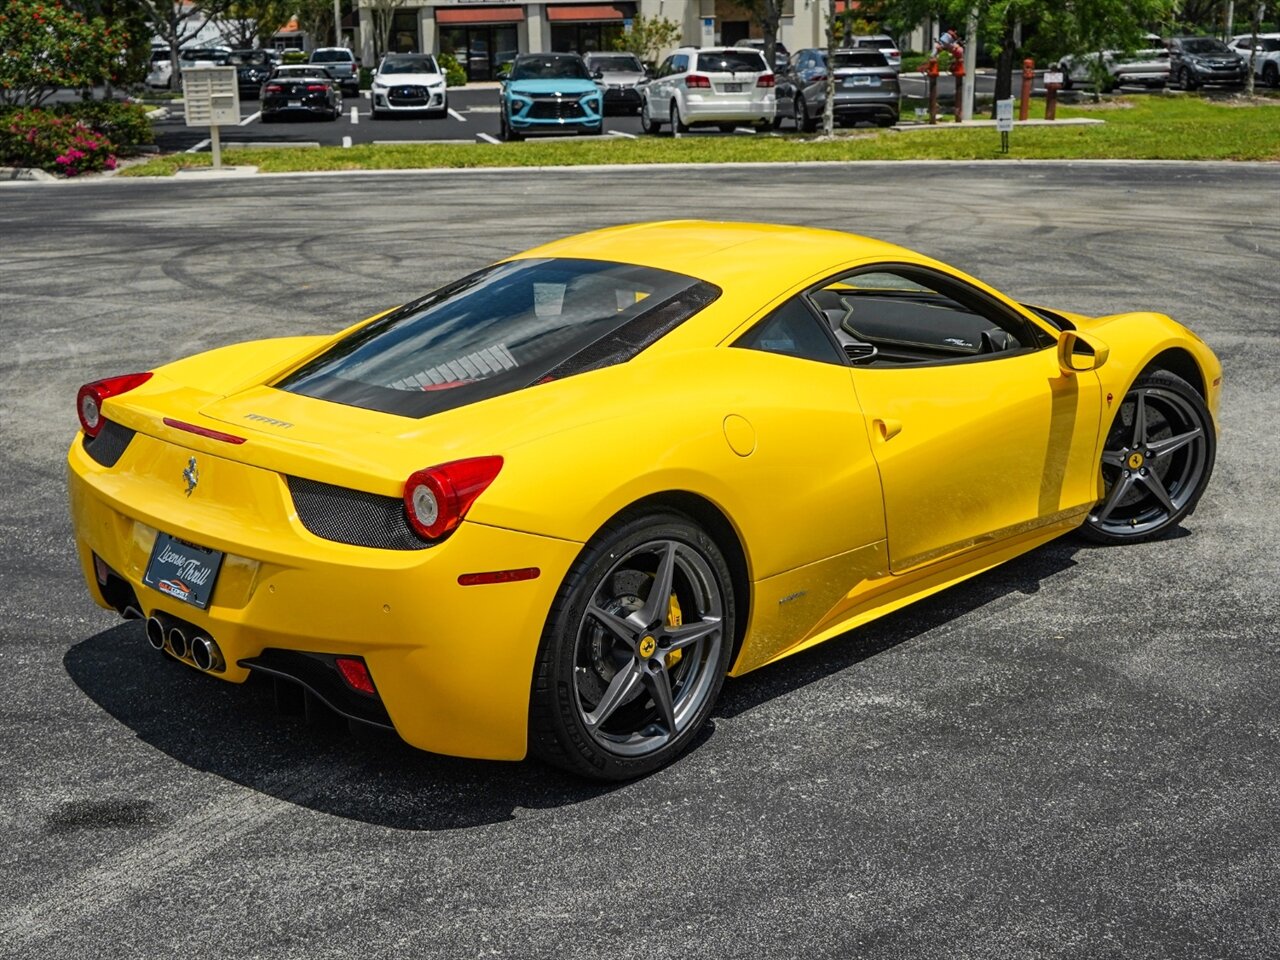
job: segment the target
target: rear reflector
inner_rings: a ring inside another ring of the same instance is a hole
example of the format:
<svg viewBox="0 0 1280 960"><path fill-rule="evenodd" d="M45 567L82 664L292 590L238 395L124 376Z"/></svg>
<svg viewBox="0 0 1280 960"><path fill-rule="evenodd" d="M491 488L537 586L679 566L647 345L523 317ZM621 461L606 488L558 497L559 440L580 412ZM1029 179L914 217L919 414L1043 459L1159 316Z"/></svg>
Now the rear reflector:
<svg viewBox="0 0 1280 960"><path fill-rule="evenodd" d="M371 677L363 660L357 658L339 657L334 662L343 680L353 689L363 694L374 695L375 691Z"/></svg>
<svg viewBox="0 0 1280 960"><path fill-rule="evenodd" d="M229 434L170 418L164 418L163 423L168 426L208 438L236 445L243 444L246 438Z"/></svg>
<svg viewBox="0 0 1280 960"><path fill-rule="evenodd" d="M523 568L479 573L463 574L458 577L458 583L463 586L515 582L535 579L540 576L540 569L535 567Z"/></svg>

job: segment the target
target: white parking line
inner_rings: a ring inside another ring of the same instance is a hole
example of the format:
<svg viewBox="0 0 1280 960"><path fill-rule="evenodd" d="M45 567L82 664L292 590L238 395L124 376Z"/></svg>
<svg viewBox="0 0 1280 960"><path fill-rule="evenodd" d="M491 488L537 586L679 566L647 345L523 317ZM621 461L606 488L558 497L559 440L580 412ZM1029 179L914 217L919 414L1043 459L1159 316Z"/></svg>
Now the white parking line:
<svg viewBox="0 0 1280 960"><path fill-rule="evenodd" d="M342 141L342 146L344 149L348 149L352 147L352 138L349 136L343 136Z"/></svg>
<svg viewBox="0 0 1280 960"><path fill-rule="evenodd" d="M261 111L258 111L240 121L239 126L245 126L258 119L261 115Z"/></svg>
<svg viewBox="0 0 1280 960"><path fill-rule="evenodd" d="M477 141L493 144L499 144L500 142L498 139L489 134L481 132L476 134Z"/></svg>
<svg viewBox="0 0 1280 960"><path fill-rule="evenodd" d="M607 132L611 136L630 139L638 139L637 135L619 130L612 130Z"/></svg>
<svg viewBox="0 0 1280 960"><path fill-rule="evenodd" d="M359 112L357 107L353 105L350 112L350 122L353 124L359 124Z"/></svg>
<svg viewBox="0 0 1280 960"><path fill-rule="evenodd" d="M463 122L468 122L466 118L452 108L449 108L448 111L449 116L458 121Z"/></svg>
<svg viewBox="0 0 1280 960"><path fill-rule="evenodd" d="M184 152L190 153L194 153L198 152L210 144L210 140L205 138Z"/></svg>

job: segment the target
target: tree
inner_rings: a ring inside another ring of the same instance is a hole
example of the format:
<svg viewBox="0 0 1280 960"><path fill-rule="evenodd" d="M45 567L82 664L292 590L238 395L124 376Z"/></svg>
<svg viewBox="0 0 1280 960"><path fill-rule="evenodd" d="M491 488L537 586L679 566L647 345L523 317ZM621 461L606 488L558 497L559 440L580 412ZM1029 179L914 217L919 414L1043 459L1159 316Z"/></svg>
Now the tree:
<svg viewBox="0 0 1280 960"><path fill-rule="evenodd" d="M375 63L380 61L383 54L389 50L393 24L396 11L405 5L408 0L368 0L367 5L372 21L372 43Z"/></svg>
<svg viewBox="0 0 1280 960"><path fill-rule="evenodd" d="M136 0L145 13L155 32L169 46L171 67L170 88L177 90L181 81L179 52L183 44L195 37L204 25L204 13L196 4L181 0Z"/></svg>
<svg viewBox="0 0 1280 960"><path fill-rule="evenodd" d="M272 37L293 16L295 4L284 0L232 0L232 2L205 3L208 18L217 24L220 31L232 47L244 49L255 48L265 39Z"/></svg>
<svg viewBox="0 0 1280 960"><path fill-rule="evenodd" d="M299 0L295 4L299 26L307 38L308 45L314 46L321 42L321 37L327 37L333 27L333 7L332 0Z"/></svg>
<svg viewBox="0 0 1280 960"><path fill-rule="evenodd" d="M0 83L0 104L18 104L37 105L59 88L85 89L112 80L117 68L123 64L128 38L115 30L101 17L90 18L59 3L40 0L8 0L0 12Z"/></svg>
<svg viewBox="0 0 1280 960"><path fill-rule="evenodd" d="M783 12L783 0L736 0L736 5L761 27L764 41L764 57L771 70L776 63L776 47L779 28Z"/></svg>
<svg viewBox="0 0 1280 960"><path fill-rule="evenodd" d="M1108 51L1133 52L1145 43L1144 37L1150 27L1170 18L1174 12L1175 0L1072 0L1069 4L1048 13L1044 22L1060 39L1065 52L1077 56L1087 56L1096 99L1100 99L1100 91L1112 81L1105 58Z"/></svg>
<svg viewBox="0 0 1280 960"><path fill-rule="evenodd" d="M633 19L630 29L614 40L614 49L633 53L644 63L654 63L663 51L678 44L682 34L681 25L676 21L657 16L647 17L637 14Z"/></svg>

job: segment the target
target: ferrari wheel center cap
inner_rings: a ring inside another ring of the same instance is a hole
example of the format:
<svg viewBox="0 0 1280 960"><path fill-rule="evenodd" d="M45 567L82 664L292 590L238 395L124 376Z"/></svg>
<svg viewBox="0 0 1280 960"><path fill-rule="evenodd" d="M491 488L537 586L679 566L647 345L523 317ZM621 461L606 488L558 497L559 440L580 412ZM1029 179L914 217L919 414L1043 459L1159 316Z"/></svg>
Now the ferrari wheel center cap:
<svg viewBox="0 0 1280 960"><path fill-rule="evenodd" d="M1143 466L1145 459L1142 453L1134 451L1128 459L1128 464L1131 469L1137 469Z"/></svg>
<svg viewBox="0 0 1280 960"><path fill-rule="evenodd" d="M640 656L644 659L648 659L653 656L657 647L657 643L654 637L647 635L641 639L638 649Z"/></svg>

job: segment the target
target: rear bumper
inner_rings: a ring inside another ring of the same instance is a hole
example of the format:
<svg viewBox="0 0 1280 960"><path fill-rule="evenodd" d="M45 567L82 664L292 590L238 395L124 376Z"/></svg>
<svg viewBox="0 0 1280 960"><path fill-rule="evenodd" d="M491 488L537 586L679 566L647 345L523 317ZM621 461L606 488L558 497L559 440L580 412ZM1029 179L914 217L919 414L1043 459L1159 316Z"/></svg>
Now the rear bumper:
<svg viewBox="0 0 1280 960"><path fill-rule="evenodd" d="M291 101L286 97L270 95L262 98L260 105L261 112L272 114L294 113L301 114L305 113L327 115L333 113L334 107L325 99L304 99L300 101Z"/></svg>
<svg viewBox="0 0 1280 960"><path fill-rule="evenodd" d="M134 491L128 480L128 451L115 468L103 468L89 457L77 437L67 457L71 513L83 575L96 603L111 608L94 568L96 554L129 586L143 614L165 613L194 625L218 643L227 667L216 676L239 683L249 675L241 661L283 651L364 657L392 727L410 744L431 752L489 759L521 759L526 752L528 703L533 664L548 609L581 544L465 522L444 544L422 550L402 551L356 547L320 539L260 497L245 496L245 508L232 514L193 506L185 512ZM142 582L158 530L226 554L206 611L148 588ZM460 587L459 574L537 566L541 575L532 581ZM260 475L245 493L279 476L252 467ZM201 470L217 470L214 458L201 453Z"/></svg>
<svg viewBox="0 0 1280 960"><path fill-rule="evenodd" d="M772 121L776 114L776 99L771 94L767 99L749 100L739 100L689 95L681 105L681 119L687 124L729 122L733 121L744 122Z"/></svg>

